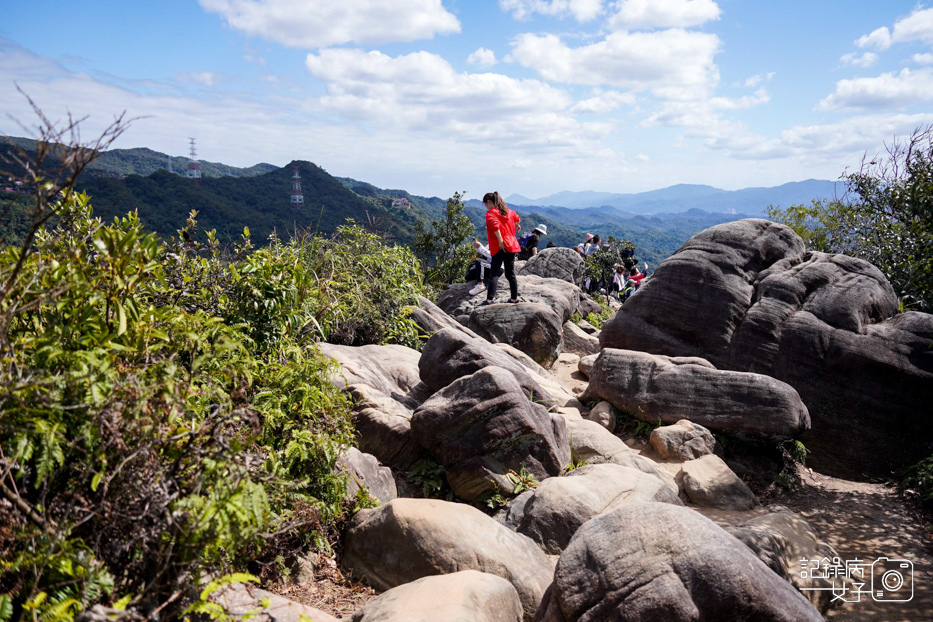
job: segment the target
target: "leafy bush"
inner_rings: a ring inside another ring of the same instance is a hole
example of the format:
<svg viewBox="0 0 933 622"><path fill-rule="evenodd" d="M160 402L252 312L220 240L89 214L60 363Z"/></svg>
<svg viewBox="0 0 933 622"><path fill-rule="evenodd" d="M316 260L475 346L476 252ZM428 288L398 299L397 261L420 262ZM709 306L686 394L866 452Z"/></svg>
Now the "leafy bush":
<svg viewBox="0 0 933 622"><path fill-rule="evenodd" d="M769 207L769 219L789 225L803 238L809 249L858 257L871 262L887 276L905 308L928 312L933 311L933 126L916 130L907 141L896 141L886 146L887 156L863 161L859 171L843 175L847 190L843 200L815 201L810 206L798 205L784 209Z"/></svg>
<svg viewBox="0 0 933 622"><path fill-rule="evenodd" d="M349 509L343 479L334 474L335 459L353 437L348 399L329 382L333 366L311 343L321 338L343 343L417 342L417 332L401 307L417 301L422 285L410 251L385 245L378 236L348 224L330 239L306 238L253 250L248 231L230 252L222 251L212 231L199 243L194 213L176 239L166 244L144 231L134 213L106 225L92 216L87 197L69 192L53 209L63 223L54 231L37 230L31 249L7 248L0 256L0 282L9 285L0 302L0 491L8 503L0 505L0 551L6 563L0 568L0 620L66 621L92 604L126 598L125 605L147 616L177 615L194 598L200 577L222 574L251 560L261 563L310 542L325 547Z"/></svg>

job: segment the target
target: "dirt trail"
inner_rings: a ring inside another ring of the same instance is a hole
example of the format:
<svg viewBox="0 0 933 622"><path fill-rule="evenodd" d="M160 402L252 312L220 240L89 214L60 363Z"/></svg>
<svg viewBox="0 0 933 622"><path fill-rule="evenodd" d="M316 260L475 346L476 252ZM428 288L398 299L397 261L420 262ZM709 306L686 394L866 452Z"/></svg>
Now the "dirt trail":
<svg viewBox="0 0 933 622"><path fill-rule="evenodd" d="M861 595L861 600L830 611L825 618L834 622L851 621L914 622L933 619L933 526L921 516L892 489L878 484L845 481L800 468L802 485L798 491L772 501L785 505L811 522L818 530L824 540L835 548L843 560L859 559L870 562L880 557L907 560L913 564L913 598L909 601L876 602L869 593ZM905 598L909 589L907 581L894 595Z"/></svg>

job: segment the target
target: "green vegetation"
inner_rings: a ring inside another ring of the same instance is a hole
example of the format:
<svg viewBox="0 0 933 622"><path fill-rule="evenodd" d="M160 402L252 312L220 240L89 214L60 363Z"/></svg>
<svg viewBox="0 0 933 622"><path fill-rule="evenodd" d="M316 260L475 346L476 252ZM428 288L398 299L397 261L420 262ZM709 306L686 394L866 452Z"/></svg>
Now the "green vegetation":
<svg viewBox="0 0 933 622"><path fill-rule="evenodd" d="M845 254L864 259L874 264L887 276L905 309L933 312L933 126L914 131L906 142L896 140L886 148L887 156L863 162L859 170L842 176L848 192L842 200L816 201L809 205L796 205L785 209L769 208L769 219L789 225L802 237L810 250Z"/></svg>
<svg viewBox="0 0 933 622"><path fill-rule="evenodd" d="M465 242L474 232L475 228L469 217L464 214L463 193L456 192L447 202L443 218L432 220L428 230L420 221L415 223L414 253L420 260L427 284L443 290L452 283L461 281L473 256L474 250L472 246Z"/></svg>
<svg viewBox="0 0 933 622"><path fill-rule="evenodd" d="M364 497L346 501L344 479L335 473L336 458L353 437L348 399L329 382L335 366L313 346L317 340L345 343L417 343L417 331L401 309L421 294L421 279L411 252L355 225L337 226L332 236L298 235L286 243L273 236L267 245L254 249L248 230L226 248L215 230L199 235L194 211L174 237L165 242L146 230L135 212L107 223L93 215L88 196L70 189L98 149L62 145L62 131L47 123L34 160L20 169L33 192L31 202L22 204L20 244L0 250L0 534L0 622L67 622L96 602L131 610L145 617L175 617L191 604L199 612L200 581L244 570L266 579L281 571L281 560L310 545L327 550L356 503L371 503ZM96 145L120 135L120 121Z"/></svg>
<svg viewBox="0 0 933 622"><path fill-rule="evenodd" d="M933 509L933 454L908 469L901 480L899 488L903 494L910 491L918 497L920 501L929 507Z"/></svg>

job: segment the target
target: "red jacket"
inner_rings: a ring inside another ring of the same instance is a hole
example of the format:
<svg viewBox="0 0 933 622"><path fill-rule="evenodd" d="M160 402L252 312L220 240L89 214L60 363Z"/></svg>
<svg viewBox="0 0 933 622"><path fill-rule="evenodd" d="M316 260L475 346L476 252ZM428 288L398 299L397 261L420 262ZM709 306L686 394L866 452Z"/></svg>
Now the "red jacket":
<svg viewBox="0 0 933 622"><path fill-rule="evenodd" d="M507 208L507 215L502 215L496 207L486 211L486 220L488 244L490 252L494 256L500 249L498 240L495 235L495 231L499 231L503 239L504 247L507 252L517 253L521 250L516 237L515 226L520 220L518 214Z"/></svg>

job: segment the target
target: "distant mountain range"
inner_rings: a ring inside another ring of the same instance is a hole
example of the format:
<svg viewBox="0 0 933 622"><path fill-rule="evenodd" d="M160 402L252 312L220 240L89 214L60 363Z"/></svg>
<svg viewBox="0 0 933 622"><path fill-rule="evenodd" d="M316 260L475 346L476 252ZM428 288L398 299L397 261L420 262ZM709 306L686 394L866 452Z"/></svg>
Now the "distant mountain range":
<svg viewBox="0 0 933 622"><path fill-rule="evenodd" d="M447 199L413 195L403 189L384 189L350 178L335 178L312 162L294 161L282 169L266 163L243 168L201 161L202 181L185 178L188 158L172 157L146 148L107 150L79 180L78 189L90 193L95 213L108 219L136 209L144 225L164 237L174 236L191 210L198 210L199 229L216 229L221 240L235 240L247 226L256 242L275 232L281 237L303 230L329 235L348 218L382 232L402 244L412 243L416 222L442 218ZM547 224L548 235L541 241L569 247L583 241L586 233L599 234L606 241L610 236L635 242L638 257L655 266L695 233L714 225L743 218L763 216L766 205L788 206L834 195L834 182L810 180L769 188L750 188L731 192L704 185L679 185L645 193L563 192L536 200L514 194L505 199L520 215L526 231L538 224ZM10 218L0 223L0 234L11 233L14 240L25 228L26 197L15 193L0 197L0 215L6 209L4 201L14 203ZM473 235L485 240L485 207L476 199L465 202L465 212L475 227ZM36 145L30 139L0 137L0 163L5 152L19 148L31 151ZM300 169L304 206L289 204L293 166Z"/></svg>
<svg viewBox="0 0 933 622"><path fill-rule="evenodd" d="M705 185L680 184L657 190L631 194L622 194L590 191L576 192L564 191L534 200L516 193L504 199L510 206L557 207L576 209L609 207L635 214L679 213L694 209L717 213L742 213L763 216L769 205L785 207L796 204L807 204L818 198L833 198L843 191L838 182L811 179L806 181L788 183L774 187L755 187L732 191L728 191Z"/></svg>

